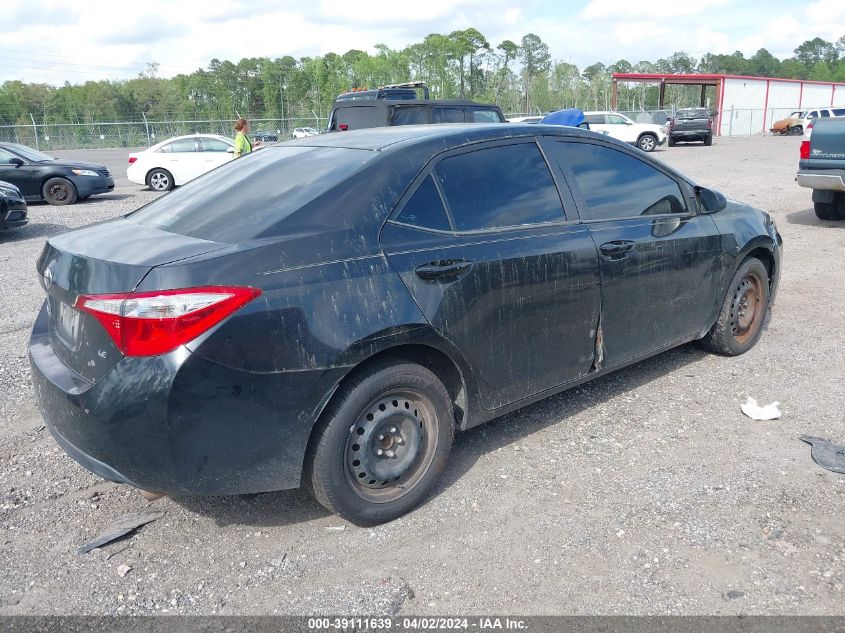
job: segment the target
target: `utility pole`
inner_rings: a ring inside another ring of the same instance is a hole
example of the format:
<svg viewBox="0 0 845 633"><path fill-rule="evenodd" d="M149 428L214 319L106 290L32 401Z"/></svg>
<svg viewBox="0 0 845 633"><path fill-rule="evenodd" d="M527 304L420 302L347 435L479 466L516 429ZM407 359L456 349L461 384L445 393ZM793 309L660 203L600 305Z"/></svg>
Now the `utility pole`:
<svg viewBox="0 0 845 633"><path fill-rule="evenodd" d="M151 140L148 121L146 117L144 112L142 110L142 115L144 120L146 131L147 143L148 141L148 147L152 146L151 145Z"/></svg>
<svg viewBox="0 0 845 633"><path fill-rule="evenodd" d="M40 151L37 129L32 113L30 113L29 112L32 123L34 131L35 138L36 144L36 149Z"/></svg>

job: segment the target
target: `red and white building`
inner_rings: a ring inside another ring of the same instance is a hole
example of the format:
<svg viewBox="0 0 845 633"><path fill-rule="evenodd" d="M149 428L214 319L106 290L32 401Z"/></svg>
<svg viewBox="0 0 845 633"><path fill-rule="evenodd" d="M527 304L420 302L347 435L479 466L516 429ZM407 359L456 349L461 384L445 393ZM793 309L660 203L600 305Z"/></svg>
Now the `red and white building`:
<svg viewBox="0 0 845 633"><path fill-rule="evenodd" d="M617 108L617 93L618 83L632 84L643 83L660 85L658 109L664 109L665 86L670 85L695 85L701 87L700 105L709 107L718 112L715 122L715 133L722 136L760 134L768 132L773 122L787 116L793 111L827 107L845 107L845 83L716 74L667 74L613 73L612 96L613 109Z"/></svg>

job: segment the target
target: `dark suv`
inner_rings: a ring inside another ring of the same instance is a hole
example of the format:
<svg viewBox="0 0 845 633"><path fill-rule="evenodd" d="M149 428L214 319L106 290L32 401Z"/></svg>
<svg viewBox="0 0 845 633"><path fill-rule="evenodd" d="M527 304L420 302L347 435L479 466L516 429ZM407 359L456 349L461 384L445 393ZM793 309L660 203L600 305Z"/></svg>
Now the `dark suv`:
<svg viewBox="0 0 845 633"><path fill-rule="evenodd" d="M427 100L429 99L429 90L425 82L408 82L405 83L382 86L376 89L359 89L350 91L343 93L336 98L336 101L360 101L380 99L393 100L413 100L420 98Z"/></svg>
<svg viewBox="0 0 845 633"><path fill-rule="evenodd" d="M395 101L384 99L373 99L365 101L350 101L336 100L333 106L328 128L329 132L388 126L447 123L505 123L506 121L499 107L495 105L487 105L464 100L432 100L420 99Z"/></svg>

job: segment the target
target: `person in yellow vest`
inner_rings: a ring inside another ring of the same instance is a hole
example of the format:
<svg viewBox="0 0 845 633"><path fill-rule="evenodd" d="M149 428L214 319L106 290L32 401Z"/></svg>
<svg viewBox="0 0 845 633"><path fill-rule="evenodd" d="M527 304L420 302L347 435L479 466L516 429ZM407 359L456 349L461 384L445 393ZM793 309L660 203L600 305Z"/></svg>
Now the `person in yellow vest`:
<svg viewBox="0 0 845 633"><path fill-rule="evenodd" d="M249 123L245 118L239 118L235 123L235 128L236 132L234 150L234 158L239 158L244 155L249 153L260 145L260 141L254 144L248 139Z"/></svg>

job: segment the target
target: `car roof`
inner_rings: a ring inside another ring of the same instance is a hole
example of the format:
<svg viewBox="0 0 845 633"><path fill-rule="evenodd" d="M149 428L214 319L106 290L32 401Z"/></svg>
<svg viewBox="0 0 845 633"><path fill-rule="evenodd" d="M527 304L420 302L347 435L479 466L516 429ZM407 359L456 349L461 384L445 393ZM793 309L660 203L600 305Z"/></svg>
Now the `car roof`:
<svg viewBox="0 0 845 633"><path fill-rule="evenodd" d="M367 128L358 130L330 133L308 138L289 141L285 145L328 147L382 151L427 141L437 141L453 147L470 143L544 134L565 136L606 137L577 128L542 124L504 123L457 123L453 124L431 124Z"/></svg>
<svg viewBox="0 0 845 633"><path fill-rule="evenodd" d="M201 137L208 137L230 142L231 139L223 135L211 133L194 133L194 134L174 136L158 142L151 147L152 148L160 146L177 140Z"/></svg>

